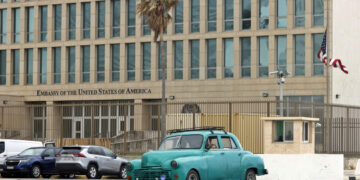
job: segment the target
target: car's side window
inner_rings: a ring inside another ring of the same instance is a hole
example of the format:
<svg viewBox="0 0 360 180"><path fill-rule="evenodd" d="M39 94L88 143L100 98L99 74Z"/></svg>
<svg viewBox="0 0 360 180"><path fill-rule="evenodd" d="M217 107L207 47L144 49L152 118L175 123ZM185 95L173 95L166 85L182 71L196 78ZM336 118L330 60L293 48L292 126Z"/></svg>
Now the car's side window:
<svg viewBox="0 0 360 180"><path fill-rule="evenodd" d="M52 149L48 149L42 154L44 155L48 155L48 157L55 157L54 152L54 150Z"/></svg>
<svg viewBox="0 0 360 180"><path fill-rule="evenodd" d="M105 156L105 153L101 147L96 147L95 150L96 150L96 154L99 155Z"/></svg>
<svg viewBox="0 0 360 180"><path fill-rule="evenodd" d="M91 146L88 150L88 153L91 154L95 154L95 149L92 147Z"/></svg>
<svg viewBox="0 0 360 180"><path fill-rule="evenodd" d="M237 147L235 143L233 142L232 138L228 137L226 137L222 136L221 139L223 146L224 149L237 149Z"/></svg>
<svg viewBox="0 0 360 180"><path fill-rule="evenodd" d="M218 149L219 147L219 143L217 137L218 136L212 136L208 137L208 138L206 142L206 147L208 147L210 149Z"/></svg>
<svg viewBox="0 0 360 180"><path fill-rule="evenodd" d="M105 154L105 156L111 157L115 156L113 155L115 154L106 148L102 148Z"/></svg>

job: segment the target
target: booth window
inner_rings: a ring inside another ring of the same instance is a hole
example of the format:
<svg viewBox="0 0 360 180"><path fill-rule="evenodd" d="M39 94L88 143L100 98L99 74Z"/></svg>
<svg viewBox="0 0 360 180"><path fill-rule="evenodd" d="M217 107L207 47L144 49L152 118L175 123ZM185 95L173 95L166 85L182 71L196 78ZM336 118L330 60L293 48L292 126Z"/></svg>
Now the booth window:
<svg viewBox="0 0 360 180"><path fill-rule="evenodd" d="M293 122L291 121L275 121L275 137L274 141L277 142L292 142L293 140Z"/></svg>
<svg viewBox="0 0 360 180"><path fill-rule="evenodd" d="M303 124L303 132L302 130L303 134L303 142L309 142L309 122L308 121L304 121Z"/></svg>

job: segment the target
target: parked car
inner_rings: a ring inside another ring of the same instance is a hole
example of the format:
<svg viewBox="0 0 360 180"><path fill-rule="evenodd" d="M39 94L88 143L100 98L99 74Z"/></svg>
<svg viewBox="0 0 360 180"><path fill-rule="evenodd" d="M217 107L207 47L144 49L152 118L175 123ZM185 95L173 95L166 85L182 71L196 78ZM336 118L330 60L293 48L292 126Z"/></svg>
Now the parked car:
<svg viewBox="0 0 360 180"><path fill-rule="evenodd" d="M224 179L229 180L233 179L252 180L256 180L256 175L262 175L267 174L262 158L248 151L243 150L236 136L231 133L224 131L223 128L201 128L189 130L176 130L170 131L171 134L164 138L159 146L159 150L146 153L139 159L130 161L127 166L128 180L147 179L164 179L199 180L201 179L212 180Z"/></svg>
<svg viewBox="0 0 360 180"><path fill-rule="evenodd" d="M58 174L55 168L56 157L54 156L61 150L58 148L35 147L37 148L30 148L25 150L17 155L6 158L3 171L1 174L2 177L10 177L14 175L18 175L20 174L25 175L29 175L33 178L39 178L41 174L44 178L48 178L52 175Z"/></svg>
<svg viewBox="0 0 360 180"><path fill-rule="evenodd" d="M62 148L62 150L56 162L56 168L61 175L68 174L86 175L90 179L97 179L102 177L102 175L116 175L122 178L127 178L126 169L126 165L128 162L127 160L119 157L108 149L104 147L98 146L67 146Z"/></svg>

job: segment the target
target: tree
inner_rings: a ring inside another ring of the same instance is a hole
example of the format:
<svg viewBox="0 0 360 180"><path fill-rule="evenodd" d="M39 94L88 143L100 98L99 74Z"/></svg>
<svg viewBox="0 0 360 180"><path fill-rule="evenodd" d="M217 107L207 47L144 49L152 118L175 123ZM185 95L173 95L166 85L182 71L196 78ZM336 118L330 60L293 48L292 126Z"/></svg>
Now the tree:
<svg viewBox="0 0 360 180"><path fill-rule="evenodd" d="M165 138L166 132L166 116L165 88L165 62L164 45L163 38L164 32L166 28L172 17L170 13L171 9L175 7L179 0L142 0L137 6L137 13L143 17L147 17L147 22L151 30L154 31L154 42L158 42L160 36L161 55L162 69L162 88L161 121L161 136Z"/></svg>

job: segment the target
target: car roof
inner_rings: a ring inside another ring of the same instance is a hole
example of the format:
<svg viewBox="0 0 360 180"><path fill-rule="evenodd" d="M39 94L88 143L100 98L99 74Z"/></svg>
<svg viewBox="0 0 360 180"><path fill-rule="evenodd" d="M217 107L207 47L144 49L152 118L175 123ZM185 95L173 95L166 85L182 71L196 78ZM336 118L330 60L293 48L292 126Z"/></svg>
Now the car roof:
<svg viewBox="0 0 360 180"><path fill-rule="evenodd" d="M231 134L233 133L226 132L226 133L223 131L218 131L214 130L216 131L204 130L200 130L202 131L185 131L187 132L174 133L168 136L169 137L183 135L201 135L205 136L214 135L226 135Z"/></svg>

